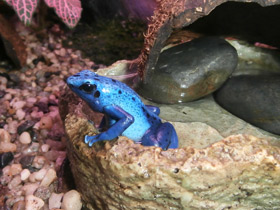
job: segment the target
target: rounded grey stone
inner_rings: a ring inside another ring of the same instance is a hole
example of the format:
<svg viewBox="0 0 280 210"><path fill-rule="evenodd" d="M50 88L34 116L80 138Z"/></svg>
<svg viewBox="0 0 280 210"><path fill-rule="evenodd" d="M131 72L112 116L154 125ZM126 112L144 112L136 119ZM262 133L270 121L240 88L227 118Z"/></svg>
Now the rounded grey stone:
<svg viewBox="0 0 280 210"><path fill-rule="evenodd" d="M147 79L147 83L140 85L139 93L146 98L159 103L173 103L193 101L209 94L218 89L227 79L232 73L237 66L238 58L236 50L226 40L216 37L204 37L193 40L193 41L181 44L163 51L160 56L155 68L153 75Z"/></svg>
<svg viewBox="0 0 280 210"><path fill-rule="evenodd" d="M260 76L248 75L239 76L233 77L226 82L224 86L215 93L215 98L218 103L225 109L240 118L266 131L276 134L280 135L280 75L264 75Z"/></svg>

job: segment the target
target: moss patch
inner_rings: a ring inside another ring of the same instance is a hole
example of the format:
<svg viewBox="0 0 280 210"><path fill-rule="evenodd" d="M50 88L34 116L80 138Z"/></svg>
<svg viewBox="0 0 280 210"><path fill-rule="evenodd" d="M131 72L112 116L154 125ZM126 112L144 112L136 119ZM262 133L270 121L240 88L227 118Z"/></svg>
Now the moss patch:
<svg viewBox="0 0 280 210"><path fill-rule="evenodd" d="M103 20L96 23L92 23L91 25L84 23L80 23L74 30L68 38L63 44L69 47L81 50L84 56L89 58L97 64L102 64L109 65L113 63L118 60L127 59L134 59L138 57L143 46L143 33L146 28L145 24L141 22L133 21L122 20L119 18L111 20Z"/></svg>

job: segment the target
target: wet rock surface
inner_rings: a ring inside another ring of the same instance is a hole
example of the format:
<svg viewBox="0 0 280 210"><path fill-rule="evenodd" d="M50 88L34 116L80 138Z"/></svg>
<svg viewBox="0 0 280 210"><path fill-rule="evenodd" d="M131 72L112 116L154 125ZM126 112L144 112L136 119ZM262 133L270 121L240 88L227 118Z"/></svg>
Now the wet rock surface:
<svg viewBox="0 0 280 210"><path fill-rule="evenodd" d="M245 75L233 77L224 84L224 86L215 93L215 98L218 103L224 108L233 114L246 121L250 123L271 133L280 134L280 92L280 75L262 75L256 76Z"/></svg>
<svg viewBox="0 0 280 210"><path fill-rule="evenodd" d="M278 49L272 46L267 45L260 43L251 44L243 40L234 40L226 39L237 51L238 55L238 64L235 71L233 72L232 76L245 75L267 75L280 74L280 54Z"/></svg>
<svg viewBox="0 0 280 210"><path fill-rule="evenodd" d="M178 45L165 50L160 54L158 61L155 67L154 74L149 77L146 83L141 85L139 89L139 93L146 98L159 103L173 103L193 101L209 94L213 92L221 86L227 79L231 75L237 64L238 59L236 50L226 41L217 37L202 37L183 44Z"/></svg>

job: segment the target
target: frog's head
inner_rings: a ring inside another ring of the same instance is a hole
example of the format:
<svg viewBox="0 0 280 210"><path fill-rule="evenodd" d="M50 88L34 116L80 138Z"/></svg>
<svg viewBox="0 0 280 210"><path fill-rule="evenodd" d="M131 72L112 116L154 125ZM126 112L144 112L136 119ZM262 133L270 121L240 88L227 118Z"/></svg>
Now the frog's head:
<svg viewBox="0 0 280 210"><path fill-rule="evenodd" d="M75 93L90 105L95 111L102 112L103 106L101 105L100 98L100 93L103 87L102 82L101 84L100 80L102 77L95 73L89 70L84 70L80 72L67 78L67 84L74 93Z"/></svg>

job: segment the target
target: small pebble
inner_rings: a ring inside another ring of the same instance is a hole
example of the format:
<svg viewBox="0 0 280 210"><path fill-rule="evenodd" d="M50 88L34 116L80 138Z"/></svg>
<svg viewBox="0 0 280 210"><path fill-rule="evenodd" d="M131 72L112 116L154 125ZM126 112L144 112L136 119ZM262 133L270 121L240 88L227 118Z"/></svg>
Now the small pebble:
<svg viewBox="0 0 280 210"><path fill-rule="evenodd" d="M14 83L12 83L14 86L19 84L20 83L20 79L18 75L13 73L11 73L9 74L10 78L10 80Z"/></svg>
<svg viewBox="0 0 280 210"><path fill-rule="evenodd" d="M38 142L32 142L32 144L25 150L21 152L24 154L28 154L33 153L38 151L40 146Z"/></svg>
<svg viewBox="0 0 280 210"><path fill-rule="evenodd" d="M2 76L0 76L0 84L5 84L6 85L8 81L8 79L6 77Z"/></svg>
<svg viewBox="0 0 280 210"><path fill-rule="evenodd" d="M16 134L17 132L18 122L16 121L11 121L8 125L8 132L11 134Z"/></svg>
<svg viewBox="0 0 280 210"><path fill-rule="evenodd" d="M22 109L18 109L16 112L16 117L17 115L18 120L20 120L20 121L24 119L26 114Z"/></svg>
<svg viewBox="0 0 280 210"><path fill-rule="evenodd" d="M41 147L42 152L48 152L50 148L50 145L46 144L43 144Z"/></svg>
<svg viewBox="0 0 280 210"><path fill-rule="evenodd" d="M54 169L49 169L46 174L41 183L40 182L40 186L48 187L57 177L56 172Z"/></svg>
<svg viewBox="0 0 280 210"><path fill-rule="evenodd" d="M34 105L38 107L40 112L41 111L44 113L48 113L49 111L48 104L42 101L35 103Z"/></svg>
<svg viewBox="0 0 280 210"><path fill-rule="evenodd" d="M31 117L35 119L42 118L44 115L44 113L40 111L39 113L37 110L34 110L30 115Z"/></svg>
<svg viewBox="0 0 280 210"><path fill-rule="evenodd" d="M48 160L55 161L56 161L58 157L66 157L66 151L61 151L52 150L48 151L46 154L45 152L45 156Z"/></svg>
<svg viewBox="0 0 280 210"><path fill-rule="evenodd" d="M0 128L3 128L4 127L6 123L4 121L0 121Z"/></svg>
<svg viewBox="0 0 280 210"><path fill-rule="evenodd" d="M32 195L28 195L27 197L26 195L25 201L26 203L25 210L40 210L44 205L44 201L41 199Z"/></svg>
<svg viewBox="0 0 280 210"><path fill-rule="evenodd" d="M17 201L13 206L13 210L25 210L25 201L19 200L21 201Z"/></svg>
<svg viewBox="0 0 280 210"><path fill-rule="evenodd" d="M20 90L19 89L7 88L6 91L11 94L13 95L17 95L18 92L19 94Z"/></svg>
<svg viewBox="0 0 280 210"><path fill-rule="evenodd" d="M46 144L48 144L52 149L57 150L64 150L66 146L63 142L59 141L56 141L49 139L47 141L46 139Z"/></svg>
<svg viewBox="0 0 280 210"><path fill-rule="evenodd" d="M7 176L11 176L10 171L11 166L10 165L6 165L8 166L5 166L2 170L3 175Z"/></svg>
<svg viewBox="0 0 280 210"><path fill-rule="evenodd" d="M64 194L63 193L55 194L57 193L52 193L49 199L49 209L55 209L53 208L59 209L61 206L62 202L62 198Z"/></svg>
<svg viewBox="0 0 280 210"><path fill-rule="evenodd" d="M15 152L17 148L16 144L11 143L7 142L0 142L0 153L13 152Z"/></svg>
<svg viewBox="0 0 280 210"><path fill-rule="evenodd" d="M43 168L38 171L33 173L35 177L35 178L37 181L41 181L45 176L47 172L47 169Z"/></svg>
<svg viewBox="0 0 280 210"><path fill-rule="evenodd" d="M23 201L24 199L24 197L23 196L19 196L17 197L12 197L8 198L5 202L5 210L10 210L9 206L10 207L11 207L15 205L15 203L17 203L19 201ZM14 190L15 192L15 189Z"/></svg>
<svg viewBox="0 0 280 210"><path fill-rule="evenodd" d="M22 171L22 167L21 164L12 164L10 170L11 175L13 175L13 176L18 174Z"/></svg>
<svg viewBox="0 0 280 210"><path fill-rule="evenodd" d="M21 177L18 175L16 176L9 182L8 187L9 189L13 189L19 185L21 184Z"/></svg>
<svg viewBox="0 0 280 210"><path fill-rule="evenodd" d="M52 91L52 87L47 86L47 87L44 88L44 91L47 92L51 92Z"/></svg>
<svg viewBox="0 0 280 210"><path fill-rule="evenodd" d="M41 169L44 165L46 161L46 158L43 156L35 156L34 160L33 161L32 166L38 169Z"/></svg>
<svg viewBox="0 0 280 210"><path fill-rule="evenodd" d="M16 110L21 109L25 106L26 102L24 101L18 101L14 103L13 102L12 107Z"/></svg>
<svg viewBox="0 0 280 210"><path fill-rule="evenodd" d="M31 137L29 133L25 131L25 132L22 133L19 137L19 141L23 144L27 144L31 143Z"/></svg>
<svg viewBox="0 0 280 210"><path fill-rule="evenodd" d="M29 181L33 183L37 182L36 181L35 174L36 176L35 172L33 173L29 176Z"/></svg>
<svg viewBox="0 0 280 210"><path fill-rule="evenodd" d="M30 120L28 120L26 121L20 125L19 125L17 129L17 133L20 135L25 131L29 130L30 129L35 125L36 121Z"/></svg>
<svg viewBox="0 0 280 210"><path fill-rule="evenodd" d="M67 210L80 210L82 207L81 197L79 193L75 190L72 190L66 193L65 194L63 198L62 205L61 204L62 209Z"/></svg>
<svg viewBox="0 0 280 210"><path fill-rule="evenodd" d="M27 196L29 195L33 195L36 190L39 186L39 184L37 183L27 183L29 184L25 184L22 188L22 191L23 189L25 195Z"/></svg>
<svg viewBox="0 0 280 210"><path fill-rule="evenodd" d="M19 162L20 162L23 168L27 168L31 167L33 161L35 157L36 156L25 155L27 156L24 156L21 158Z"/></svg>
<svg viewBox="0 0 280 210"><path fill-rule="evenodd" d="M64 162L64 161L66 157L67 156L59 156L56 160L55 164L55 168L58 170L59 170Z"/></svg>
<svg viewBox="0 0 280 210"><path fill-rule="evenodd" d="M6 130L2 129L0 129L0 142L10 142L11 140L11 136Z"/></svg>
<svg viewBox="0 0 280 210"><path fill-rule="evenodd" d="M31 108L35 105L33 104L36 103L37 99L35 98L29 97L31 98L27 98L26 102L27 100L27 102L26 106L30 108Z"/></svg>
<svg viewBox="0 0 280 210"><path fill-rule="evenodd" d="M38 197L45 201L47 201L51 195L53 189L51 187L49 188L50 187L39 186L36 191L35 190L34 196Z"/></svg>
<svg viewBox="0 0 280 210"><path fill-rule="evenodd" d="M3 89L4 89L6 88L1 89L3 88L0 88L0 99L4 97L6 93Z"/></svg>
<svg viewBox="0 0 280 210"><path fill-rule="evenodd" d="M8 95L7 93L4 97L5 100L11 100L12 99L12 95L8 93Z"/></svg>
<svg viewBox="0 0 280 210"><path fill-rule="evenodd" d="M49 97L49 100L53 100L53 101L57 100L55 95L51 94Z"/></svg>
<svg viewBox="0 0 280 210"><path fill-rule="evenodd" d="M50 116L45 116L41 118L40 123L40 128L43 129L49 129L47 130L51 129L53 124L52 119Z"/></svg>
<svg viewBox="0 0 280 210"><path fill-rule="evenodd" d="M23 181L24 181L28 179L31 173L30 172L28 169L23 169L20 174L22 182Z"/></svg>
<svg viewBox="0 0 280 210"><path fill-rule="evenodd" d="M8 152L0 154L0 169L1 169L8 165L14 158L14 156L12 152Z"/></svg>

